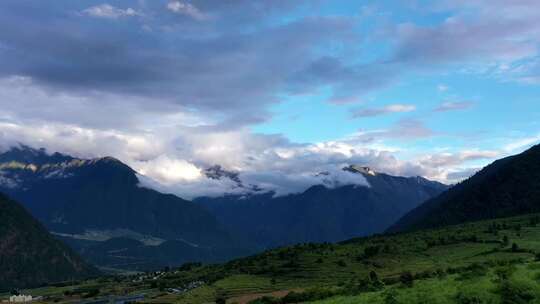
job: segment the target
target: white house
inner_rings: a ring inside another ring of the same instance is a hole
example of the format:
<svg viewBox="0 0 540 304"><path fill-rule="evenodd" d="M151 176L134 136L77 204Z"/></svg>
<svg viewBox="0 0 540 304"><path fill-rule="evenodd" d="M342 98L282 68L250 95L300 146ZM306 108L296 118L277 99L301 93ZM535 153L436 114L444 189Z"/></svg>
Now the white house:
<svg viewBox="0 0 540 304"><path fill-rule="evenodd" d="M20 303L31 302L33 299L31 295L12 295L11 297L10 295L9 302L12 303Z"/></svg>

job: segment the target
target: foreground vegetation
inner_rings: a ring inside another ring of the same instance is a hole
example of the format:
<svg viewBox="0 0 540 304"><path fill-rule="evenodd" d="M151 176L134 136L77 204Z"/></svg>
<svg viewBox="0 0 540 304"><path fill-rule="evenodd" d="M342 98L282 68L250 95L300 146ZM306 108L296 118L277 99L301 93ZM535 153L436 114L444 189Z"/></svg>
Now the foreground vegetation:
<svg viewBox="0 0 540 304"><path fill-rule="evenodd" d="M540 215L525 216L473 223L426 231L403 234L354 239L338 244L305 244L272 250L253 256L218 265L187 264L179 268L148 274L108 277L82 282L64 283L24 292L44 296L44 302L74 302L84 299L92 299L114 295L145 295L144 302L151 303L304 303L310 302L329 304L368 303L540 303Z"/></svg>

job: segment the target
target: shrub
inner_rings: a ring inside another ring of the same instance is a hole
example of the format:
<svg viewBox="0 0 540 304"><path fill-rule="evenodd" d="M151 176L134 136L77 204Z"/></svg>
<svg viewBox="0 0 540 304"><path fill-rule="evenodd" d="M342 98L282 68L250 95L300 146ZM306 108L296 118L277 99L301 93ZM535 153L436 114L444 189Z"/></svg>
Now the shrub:
<svg viewBox="0 0 540 304"><path fill-rule="evenodd" d="M466 291L459 291L456 296L455 299L457 304L480 304L489 303L489 301L488 300L484 298L484 296L476 292Z"/></svg>
<svg viewBox="0 0 540 304"><path fill-rule="evenodd" d="M497 280L497 281L501 282L507 280L509 280L512 275L515 271L515 267L508 265L509 266L505 266L497 267L494 271L495 276L496 274Z"/></svg>
<svg viewBox="0 0 540 304"><path fill-rule="evenodd" d="M497 290L497 292L501 297L502 303L507 304L523 304L532 302L535 298L534 291L533 293L534 288L523 282L516 281L510 280L503 280Z"/></svg>
<svg viewBox="0 0 540 304"><path fill-rule="evenodd" d="M380 280L378 275L375 271L371 271L369 275L370 283L370 289L373 290L379 290L383 288L384 287L384 283Z"/></svg>
<svg viewBox="0 0 540 304"><path fill-rule="evenodd" d="M340 290L325 288L315 288L300 292L291 292L281 299L281 303L285 304L290 303L299 303L315 301L325 299L340 294ZM266 304L265 302L260 304Z"/></svg>
<svg viewBox="0 0 540 304"><path fill-rule="evenodd" d="M378 254L380 250L379 246L369 246L364 249L364 257L366 258L370 258L377 255Z"/></svg>
<svg viewBox="0 0 540 304"><path fill-rule="evenodd" d="M369 274L369 277L372 282L379 281L379 278L376 272L375 271L371 271Z"/></svg>
<svg viewBox="0 0 540 304"><path fill-rule="evenodd" d="M439 268L436 270L436 274L439 279L444 279L442 278L446 277L446 273L443 269Z"/></svg>
<svg viewBox="0 0 540 304"><path fill-rule="evenodd" d="M341 260L340 260L336 262L337 265L341 267L346 267L347 265L345 261Z"/></svg>
<svg viewBox="0 0 540 304"><path fill-rule="evenodd" d="M385 277L387 278L383 278L382 280L385 285L393 285L399 283L400 281L398 277Z"/></svg>
<svg viewBox="0 0 540 304"><path fill-rule="evenodd" d="M89 290L88 290L86 294L82 297L87 298L89 298L94 297L98 295L99 295L100 292L99 289L91 289Z"/></svg>
<svg viewBox="0 0 540 304"><path fill-rule="evenodd" d="M529 219L529 225L534 227L536 226L538 226L536 225L540 223L540 217L538 216L534 216Z"/></svg>
<svg viewBox="0 0 540 304"><path fill-rule="evenodd" d="M404 286L408 287L412 287L414 283L414 278L412 274L412 273L407 271L407 272L402 273L400 276L400 281Z"/></svg>
<svg viewBox="0 0 540 304"><path fill-rule="evenodd" d="M226 299L225 297L220 295L221 296L217 296L215 300L215 303L218 304L226 304ZM264 303L262 302L261 302L259 303ZM254 301L250 302L251 303Z"/></svg>
<svg viewBox="0 0 540 304"><path fill-rule="evenodd" d="M457 279L460 280L468 280L477 278L486 275L486 274L488 270L484 265L476 263L473 264L465 268L464 270Z"/></svg>
<svg viewBox="0 0 540 304"><path fill-rule="evenodd" d="M503 238L501 245L501 246L505 247L509 245L509 239L507 235L504 235Z"/></svg>

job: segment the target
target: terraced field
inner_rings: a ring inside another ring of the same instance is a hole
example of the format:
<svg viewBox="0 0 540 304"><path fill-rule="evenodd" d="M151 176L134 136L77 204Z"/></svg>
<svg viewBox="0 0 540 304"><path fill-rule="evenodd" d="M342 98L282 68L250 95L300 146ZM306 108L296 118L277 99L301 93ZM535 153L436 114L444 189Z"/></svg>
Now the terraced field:
<svg viewBox="0 0 540 304"><path fill-rule="evenodd" d="M47 302L67 303L77 301L88 295L85 290L98 289L99 294L88 298L96 298L113 294L145 294L147 303L187 303L191 304L210 303L285 303L310 302L330 304L355 303L538 303L540 296L538 289L540 274L540 265L538 261L540 250L540 215L526 216L479 222L433 230L394 235L382 235L356 239L337 244L304 244L291 247L280 248L220 265L190 264L161 273L120 277L110 277L62 287L50 287L27 291L33 295L44 295ZM510 289L527 290L530 294L515 302L503 302L505 287ZM195 281L204 281L203 286L177 293L170 288L180 289Z"/></svg>

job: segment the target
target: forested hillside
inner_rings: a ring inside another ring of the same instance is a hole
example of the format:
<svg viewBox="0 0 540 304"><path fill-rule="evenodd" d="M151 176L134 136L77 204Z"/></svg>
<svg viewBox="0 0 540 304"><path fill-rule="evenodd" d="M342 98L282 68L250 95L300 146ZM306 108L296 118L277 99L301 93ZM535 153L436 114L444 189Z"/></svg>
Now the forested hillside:
<svg viewBox="0 0 540 304"><path fill-rule="evenodd" d="M438 196L426 202L417 208L412 210L388 230L391 232L436 227L472 221L530 213L540 211L540 144L520 154L498 160L483 169L473 176Z"/></svg>
<svg viewBox="0 0 540 304"><path fill-rule="evenodd" d="M41 284L88 277L99 273L96 269L90 266L75 254L72 250L49 234L43 226L36 220L19 204L0 193L0 290L33 286L37 286Z"/></svg>

